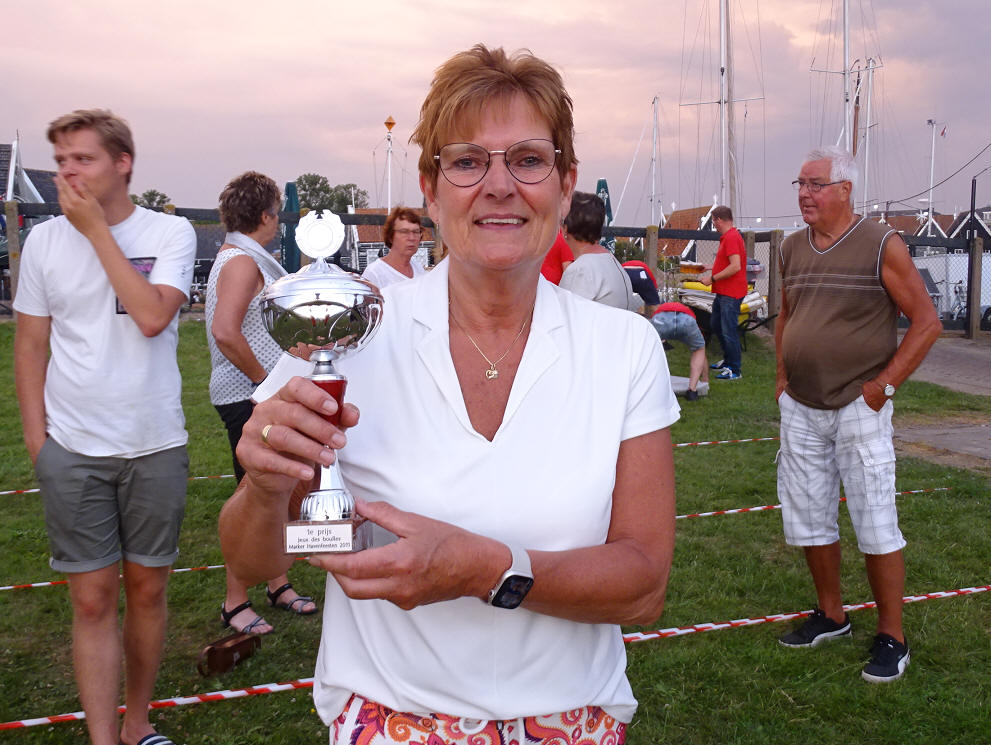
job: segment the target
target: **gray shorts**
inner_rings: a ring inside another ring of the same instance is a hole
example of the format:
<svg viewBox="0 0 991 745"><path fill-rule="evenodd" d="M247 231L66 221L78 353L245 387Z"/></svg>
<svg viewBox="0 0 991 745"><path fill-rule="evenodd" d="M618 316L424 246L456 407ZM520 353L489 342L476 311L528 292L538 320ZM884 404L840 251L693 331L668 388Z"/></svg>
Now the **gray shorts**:
<svg viewBox="0 0 991 745"><path fill-rule="evenodd" d="M696 320L686 313L665 311L654 315L651 320L662 339L670 341L679 341L687 345L692 352L705 347L705 340Z"/></svg>
<svg viewBox="0 0 991 745"><path fill-rule="evenodd" d="M184 512L188 474L188 459L185 445L134 458L84 456L67 450L49 437L38 455L35 470L41 488L51 551L50 566L56 571L72 573L94 571L124 560L148 567L172 566L178 555L178 536Z"/></svg>

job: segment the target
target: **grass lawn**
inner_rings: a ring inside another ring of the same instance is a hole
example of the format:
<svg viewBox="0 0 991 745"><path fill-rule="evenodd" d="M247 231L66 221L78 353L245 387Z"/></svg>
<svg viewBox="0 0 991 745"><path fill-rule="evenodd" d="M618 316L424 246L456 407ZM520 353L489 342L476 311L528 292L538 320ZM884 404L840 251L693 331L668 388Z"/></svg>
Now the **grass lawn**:
<svg viewBox="0 0 991 745"><path fill-rule="evenodd" d="M629 674L640 708L626 738L631 745L729 743L991 743L991 592L908 604L904 614L913 659L904 680L885 686L866 685L859 675L876 618L873 609L853 612L854 638L808 651L783 649L775 642L787 624L770 623L629 644ZM778 510L756 512L679 520L674 564L663 618L643 631L806 610L815 600L800 551L784 545ZM899 496L901 527L906 536L907 595L991 584L991 480L977 474L908 458L898 460L898 490L944 487L948 490ZM310 677L319 637L319 616L299 617L267 608L262 587L251 591L256 606L276 627L256 655L222 678L202 679L194 669L199 649L222 634L218 618L225 580L221 569L176 574L169 583L170 627L155 696L162 699ZM65 586L0 591L0 723L79 711L71 669L70 610ZM151 720L177 743L319 743L327 740L306 689L156 710ZM775 441L677 448L675 454L679 514L775 504ZM741 381L713 381L709 398L683 405L683 417L673 428L674 442L777 436L777 409L773 401L774 349L751 335ZM202 323L185 319L180 326L180 352L192 476L231 473L226 435L207 395L209 361ZM41 502L38 494L0 495L0 586L60 579L50 568ZM216 514L234 486L231 478L190 481L178 568L222 564L216 533ZM21 441L13 384L13 324L1 323L0 334L0 491L36 487ZM978 412L991 418L991 399L954 393L930 384L909 382L899 390L896 407L902 414ZM70 721L2 732L4 743L84 743L85 724ZM870 600L870 591L846 513L842 511L845 597L850 604ZM323 576L302 562L290 572L298 588L323 603ZM674 373L687 374L687 358L679 344L668 356Z"/></svg>

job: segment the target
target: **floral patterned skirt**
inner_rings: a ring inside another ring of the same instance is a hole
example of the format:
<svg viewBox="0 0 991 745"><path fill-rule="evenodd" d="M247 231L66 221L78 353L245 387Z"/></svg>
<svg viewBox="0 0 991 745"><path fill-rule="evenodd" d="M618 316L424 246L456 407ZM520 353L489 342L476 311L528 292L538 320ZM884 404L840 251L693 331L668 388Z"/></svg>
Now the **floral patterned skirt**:
<svg viewBox="0 0 991 745"><path fill-rule="evenodd" d="M624 745L626 725L609 716L600 707L585 707L567 712L500 721L478 720L435 714L427 716L398 712L358 696L352 696L341 715L332 725L330 731L330 745L534 745Z"/></svg>

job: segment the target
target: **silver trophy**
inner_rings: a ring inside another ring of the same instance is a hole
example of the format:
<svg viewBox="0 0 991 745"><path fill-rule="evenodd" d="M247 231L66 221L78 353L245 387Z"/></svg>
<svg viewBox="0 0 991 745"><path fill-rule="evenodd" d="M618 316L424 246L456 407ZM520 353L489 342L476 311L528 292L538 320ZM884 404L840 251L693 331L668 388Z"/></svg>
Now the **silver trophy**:
<svg viewBox="0 0 991 745"><path fill-rule="evenodd" d="M320 213L310 212L301 219L296 230L296 240L301 251L314 260L311 264L272 283L262 298L261 307L265 326L277 343L285 350L315 362L315 368L309 379L329 393L343 406L347 379L333 367L334 361L356 352L369 341L382 321L383 299L376 286L325 261L340 250L344 237L344 226L337 215L325 210ZM359 551L369 546L370 526L355 515L355 503L342 478L336 459L333 465L319 468L300 507L300 519L285 525L286 553L337 553ZM340 409L334 417L325 417L334 424L340 425Z"/></svg>

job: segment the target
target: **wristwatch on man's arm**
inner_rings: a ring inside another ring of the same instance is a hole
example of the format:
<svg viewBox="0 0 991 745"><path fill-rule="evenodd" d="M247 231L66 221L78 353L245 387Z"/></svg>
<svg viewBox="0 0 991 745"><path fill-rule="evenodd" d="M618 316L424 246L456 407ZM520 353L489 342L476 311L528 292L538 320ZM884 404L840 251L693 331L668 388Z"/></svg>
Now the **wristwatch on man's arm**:
<svg viewBox="0 0 991 745"><path fill-rule="evenodd" d="M875 381L882 391L885 397L890 399L895 395L896 389L894 385L890 383L884 383L879 379L875 379Z"/></svg>

